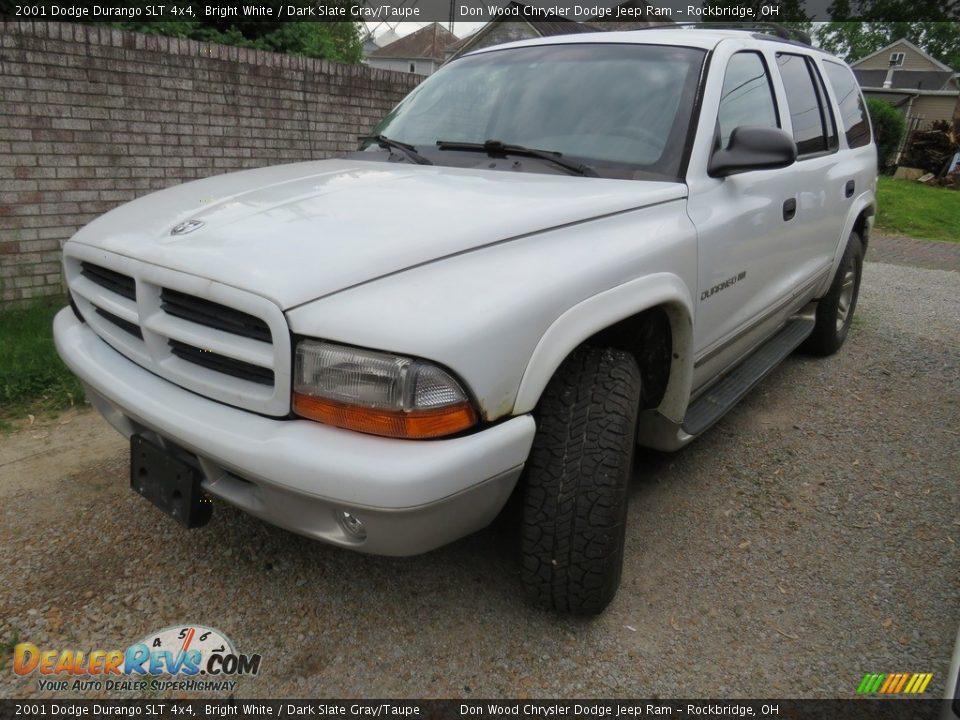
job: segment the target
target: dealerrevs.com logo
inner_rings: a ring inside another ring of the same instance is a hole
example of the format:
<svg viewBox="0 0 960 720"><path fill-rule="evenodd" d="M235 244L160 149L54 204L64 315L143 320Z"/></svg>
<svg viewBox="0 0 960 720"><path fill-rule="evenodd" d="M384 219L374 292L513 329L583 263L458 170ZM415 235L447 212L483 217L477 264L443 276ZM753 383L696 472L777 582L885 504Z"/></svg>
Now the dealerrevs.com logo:
<svg viewBox="0 0 960 720"><path fill-rule="evenodd" d="M216 629L200 625L170 626L152 634L122 650L42 649L31 643L20 643L14 647L13 672L19 676L37 675L39 690L68 691L141 691L145 690L214 691L232 691L236 686L235 676L256 676L260 671L261 654L239 654L230 639Z"/></svg>

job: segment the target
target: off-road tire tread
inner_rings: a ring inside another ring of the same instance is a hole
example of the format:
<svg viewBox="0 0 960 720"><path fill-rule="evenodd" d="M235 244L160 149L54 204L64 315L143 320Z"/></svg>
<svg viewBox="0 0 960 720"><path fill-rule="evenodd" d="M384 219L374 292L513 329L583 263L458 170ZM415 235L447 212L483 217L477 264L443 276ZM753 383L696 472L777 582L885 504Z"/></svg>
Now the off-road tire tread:
<svg viewBox="0 0 960 720"><path fill-rule="evenodd" d="M522 582L536 604L556 611L582 615L598 614L609 604L618 589L622 570L628 489L636 443L635 438L641 388L640 371L631 353L605 348L580 347L560 367L545 390L537 411L538 428L525 472L521 528Z"/></svg>

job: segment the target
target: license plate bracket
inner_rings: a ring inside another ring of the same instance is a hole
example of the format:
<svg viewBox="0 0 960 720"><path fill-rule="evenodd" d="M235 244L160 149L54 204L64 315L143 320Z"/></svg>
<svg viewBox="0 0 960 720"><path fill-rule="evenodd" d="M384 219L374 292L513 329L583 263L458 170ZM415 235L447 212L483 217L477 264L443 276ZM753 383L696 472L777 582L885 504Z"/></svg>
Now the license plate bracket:
<svg viewBox="0 0 960 720"><path fill-rule="evenodd" d="M209 521L212 514L212 503L202 488L200 473L191 465L140 435L135 434L131 437L130 458L130 482L131 488L188 529L203 526Z"/></svg>

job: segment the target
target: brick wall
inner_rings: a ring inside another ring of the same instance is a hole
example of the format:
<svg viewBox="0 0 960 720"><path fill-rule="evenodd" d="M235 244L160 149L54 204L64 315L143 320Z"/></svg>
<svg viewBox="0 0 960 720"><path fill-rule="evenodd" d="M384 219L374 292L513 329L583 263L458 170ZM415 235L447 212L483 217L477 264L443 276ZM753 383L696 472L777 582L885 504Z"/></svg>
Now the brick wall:
<svg viewBox="0 0 960 720"><path fill-rule="evenodd" d="M251 167L328 157L357 148L356 136L365 133L421 79L412 75L193 41L126 32L88 25L0 22L0 304L61 292L59 248L79 227L115 206L149 192L192 179Z"/></svg>

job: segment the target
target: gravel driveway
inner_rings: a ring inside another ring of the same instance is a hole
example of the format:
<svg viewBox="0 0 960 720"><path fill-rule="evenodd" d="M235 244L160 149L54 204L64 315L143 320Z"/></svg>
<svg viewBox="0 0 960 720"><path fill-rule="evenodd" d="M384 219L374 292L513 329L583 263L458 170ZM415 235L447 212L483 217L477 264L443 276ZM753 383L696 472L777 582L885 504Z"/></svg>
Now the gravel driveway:
<svg viewBox="0 0 960 720"><path fill-rule="evenodd" d="M850 697L865 672L934 672L928 694L940 694L960 616L957 543L960 539L960 273L867 263L856 324L842 353L826 361L795 355L714 428L678 455L644 454L632 492L623 587L606 614L592 621L568 619L532 609L522 600L511 545L493 528L423 557L390 560L355 554L299 538L219 504L208 527L188 533L127 489L125 444L91 412L0 437L0 643L0 697L38 694L35 677L17 680L9 668L12 637L52 648L121 649L153 630L186 621L218 627L243 651L263 653L262 675L240 681L236 696L561 697L628 696Z"/></svg>

